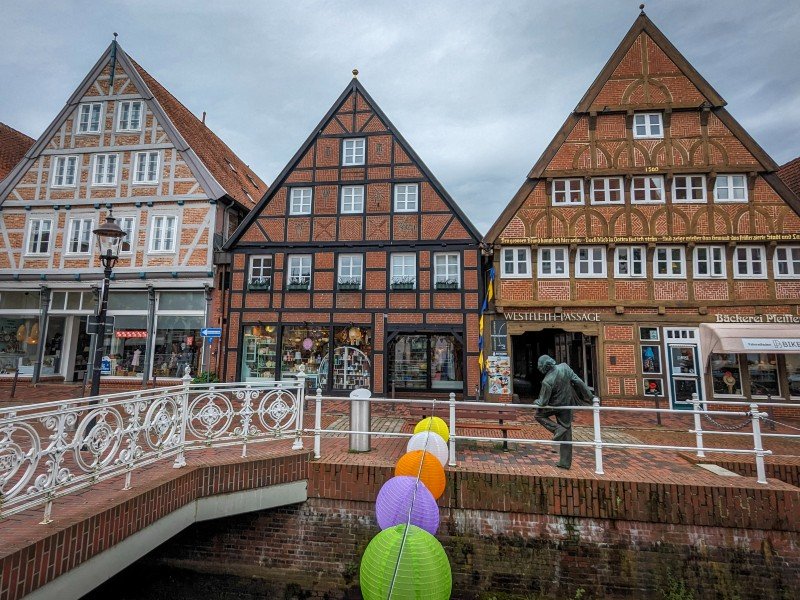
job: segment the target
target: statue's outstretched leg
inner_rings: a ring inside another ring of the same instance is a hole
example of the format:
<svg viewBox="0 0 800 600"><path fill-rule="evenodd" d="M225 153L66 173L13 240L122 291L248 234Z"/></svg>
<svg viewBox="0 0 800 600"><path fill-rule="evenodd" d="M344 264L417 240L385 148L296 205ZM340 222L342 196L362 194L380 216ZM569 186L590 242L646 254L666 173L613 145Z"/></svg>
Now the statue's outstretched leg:
<svg viewBox="0 0 800 600"><path fill-rule="evenodd" d="M556 417L558 424L557 430L554 436L554 441L568 442L572 441L572 410L562 410L557 413ZM572 461L573 447L571 443L560 444L560 459L557 466L563 469L570 469Z"/></svg>

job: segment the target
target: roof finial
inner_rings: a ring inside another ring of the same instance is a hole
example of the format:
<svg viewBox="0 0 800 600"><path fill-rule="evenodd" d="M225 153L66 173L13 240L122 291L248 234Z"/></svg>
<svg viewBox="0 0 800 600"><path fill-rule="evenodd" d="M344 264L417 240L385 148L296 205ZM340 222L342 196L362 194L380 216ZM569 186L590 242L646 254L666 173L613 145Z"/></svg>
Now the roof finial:
<svg viewBox="0 0 800 600"><path fill-rule="evenodd" d="M113 32L114 41L116 41L118 36L118 33L117 32Z"/></svg>
<svg viewBox="0 0 800 600"><path fill-rule="evenodd" d="M358 69L353 69L352 72L354 78L357 78L359 73Z"/></svg>
<svg viewBox="0 0 800 600"><path fill-rule="evenodd" d="M643 3L639 5L640 11L640 15L644 15L646 13L644 12L645 4Z"/></svg>

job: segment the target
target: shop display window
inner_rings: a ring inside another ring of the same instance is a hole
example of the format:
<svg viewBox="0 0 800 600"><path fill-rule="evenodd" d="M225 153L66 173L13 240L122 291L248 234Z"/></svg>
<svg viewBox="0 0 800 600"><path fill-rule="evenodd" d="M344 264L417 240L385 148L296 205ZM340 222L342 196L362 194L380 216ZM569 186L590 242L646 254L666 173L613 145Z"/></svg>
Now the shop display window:
<svg viewBox="0 0 800 600"><path fill-rule="evenodd" d="M245 381L274 380L277 370L277 327L257 325L244 327L243 338L242 379Z"/></svg>
<svg viewBox="0 0 800 600"><path fill-rule="evenodd" d="M431 366L430 370L431 376L431 389L459 390L463 388L464 381L462 359L463 354L461 344L454 336L447 334L442 335L434 335L430 337Z"/></svg>
<svg viewBox="0 0 800 600"><path fill-rule="evenodd" d="M336 328L334 336L335 345L331 373L332 389L345 391L361 388L371 388L371 373L372 337L370 329L356 326ZM327 358L322 369L327 374Z"/></svg>
<svg viewBox="0 0 800 600"><path fill-rule="evenodd" d="M786 370L786 383L791 397L800 397L800 354L784 354Z"/></svg>
<svg viewBox="0 0 800 600"><path fill-rule="evenodd" d="M710 354L711 376L714 396L727 395L741 396L743 387L738 355L726 353L724 354Z"/></svg>
<svg viewBox="0 0 800 600"><path fill-rule="evenodd" d="M281 346L281 379L288 379L295 378L300 370L300 365L305 365L307 388L313 390L319 387L325 389L328 383L328 374L327 365L329 350L329 327L304 325L302 326L283 326Z"/></svg>
<svg viewBox="0 0 800 600"><path fill-rule="evenodd" d="M661 347L657 345L641 345L642 365L642 372L645 374L662 374Z"/></svg>
<svg viewBox="0 0 800 600"><path fill-rule="evenodd" d="M643 391L646 396L654 396L663 397L664 393L663 380L660 378L645 378L643 381Z"/></svg>
<svg viewBox="0 0 800 600"><path fill-rule="evenodd" d="M780 392L777 363L777 359L776 355L770 354L746 354L746 358L750 381L751 396L779 396Z"/></svg>
<svg viewBox="0 0 800 600"><path fill-rule="evenodd" d="M415 334L411 335L398 335L389 345L389 383L395 385L396 389L409 389L462 390L464 385L463 364L463 351L461 341L451 334Z"/></svg>
<svg viewBox="0 0 800 600"><path fill-rule="evenodd" d="M204 318L200 316L174 316L158 315L156 325L155 348L153 360L153 375L160 377L183 377L186 365L190 367L191 374L199 374L199 364L202 341L200 330L204 325Z"/></svg>
<svg viewBox="0 0 800 600"><path fill-rule="evenodd" d="M60 373L61 368L65 321L65 317L50 317L48 321L44 351L42 359L41 375L54 375Z"/></svg>
<svg viewBox="0 0 800 600"><path fill-rule="evenodd" d="M128 377L141 376L144 371L147 339L147 315L116 315L114 319L114 331L105 337L104 358L108 358L107 368L103 374L113 376Z"/></svg>
<svg viewBox="0 0 800 600"><path fill-rule="evenodd" d="M13 373L19 368L23 374L33 374L33 365L36 360L40 334L38 317L24 317L22 318L0 318L0 373ZM38 306L38 294L30 294L35 298ZM3 296L12 294L3 292Z"/></svg>

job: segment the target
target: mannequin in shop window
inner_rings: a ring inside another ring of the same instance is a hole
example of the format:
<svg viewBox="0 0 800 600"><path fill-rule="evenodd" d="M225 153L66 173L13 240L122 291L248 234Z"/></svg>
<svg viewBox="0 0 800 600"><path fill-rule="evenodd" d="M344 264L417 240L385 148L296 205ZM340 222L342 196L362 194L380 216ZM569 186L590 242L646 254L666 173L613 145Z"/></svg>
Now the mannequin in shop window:
<svg viewBox="0 0 800 600"><path fill-rule="evenodd" d="M538 407L535 417L538 422L554 435L552 440L562 442L572 442L572 410L565 407L591 403L594 394L581 378L565 363L556 364L555 360L550 356L544 355L538 359L538 369L544 376L539 397L533 404ZM556 466L563 469L571 469L572 455L572 443L562 443L560 447L560 459ZM556 417L554 422L550 417Z"/></svg>

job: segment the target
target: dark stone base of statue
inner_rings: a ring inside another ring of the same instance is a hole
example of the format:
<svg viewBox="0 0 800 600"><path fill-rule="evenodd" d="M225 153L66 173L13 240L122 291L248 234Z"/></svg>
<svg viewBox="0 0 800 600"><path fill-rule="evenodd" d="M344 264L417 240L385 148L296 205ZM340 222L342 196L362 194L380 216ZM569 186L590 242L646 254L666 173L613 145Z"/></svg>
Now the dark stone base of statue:
<svg viewBox="0 0 800 600"><path fill-rule="evenodd" d="M572 410L564 409L541 408L536 411L535 417L538 422L552 433L554 441L568 442L572 442ZM559 444L560 461L557 464L558 468L567 469L571 468L573 450L571 443ZM555 420L551 419L555 416Z"/></svg>

